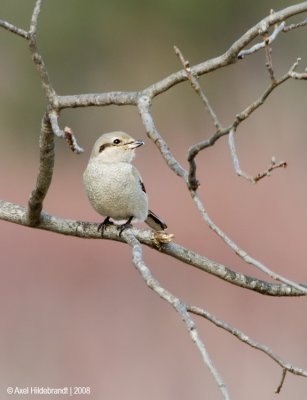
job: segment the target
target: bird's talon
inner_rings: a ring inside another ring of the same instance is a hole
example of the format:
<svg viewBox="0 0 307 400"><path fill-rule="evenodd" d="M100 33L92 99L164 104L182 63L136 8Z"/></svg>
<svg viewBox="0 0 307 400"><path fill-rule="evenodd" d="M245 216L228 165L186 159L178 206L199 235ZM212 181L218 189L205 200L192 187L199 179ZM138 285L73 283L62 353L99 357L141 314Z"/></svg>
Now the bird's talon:
<svg viewBox="0 0 307 400"><path fill-rule="evenodd" d="M104 232L107 227L107 226L114 225L114 224L111 220L110 222L110 217L106 217L102 223L100 223L97 230L99 231L97 232L101 231L101 235L103 236Z"/></svg>
<svg viewBox="0 0 307 400"><path fill-rule="evenodd" d="M124 223L126 224L119 225L117 228L117 229L119 232L119 236L121 236L121 235L124 230L132 228L132 224L128 223Z"/></svg>

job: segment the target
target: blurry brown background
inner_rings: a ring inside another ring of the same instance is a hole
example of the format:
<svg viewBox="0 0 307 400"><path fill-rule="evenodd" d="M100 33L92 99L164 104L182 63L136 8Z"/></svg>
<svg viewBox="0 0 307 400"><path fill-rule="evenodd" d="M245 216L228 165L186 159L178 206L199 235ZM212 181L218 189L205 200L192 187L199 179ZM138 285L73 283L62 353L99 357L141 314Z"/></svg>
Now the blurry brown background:
<svg viewBox="0 0 307 400"><path fill-rule="evenodd" d="M147 288L132 265L130 250L124 245L101 240L81 240L1 222L0 337L0 399L7 399L6 386L90 386L92 399L220 399L220 394L179 318L171 308ZM181 68L172 48L175 43L193 64L221 54L242 34L272 9L277 10L295 3L290 1L160 0L148 2L133 0L107 2L78 0L51 0L44 3L39 24L39 44L55 88L61 94L67 94L142 89ZM225 138L198 156L201 195L211 216L220 227L252 255L276 271L300 282L306 281L306 206L307 194L306 83L297 81L289 81L274 92L263 107L241 126L238 135L238 150L243 168L253 175L266 168L272 155L287 161L289 166L254 186L235 176ZM77 134L80 145L87 150L80 156L73 155L64 142L58 139L54 178L44 206L46 212L67 218L100 222L101 218L91 208L83 192L82 175L93 143L100 133L123 129L137 138L146 139L146 146L138 150L136 164L141 171L150 197L150 207L165 219L177 242L244 273L265 278L251 267L243 264L202 222L183 183L169 171L155 147L147 138L135 107L113 107L67 110L62 113L61 126L69 125ZM294 364L307 368L306 329L306 298L289 299L265 297L230 285L156 252L145 249L145 261L163 285L189 303L199 305L242 330ZM46 103L25 40L0 29L0 103L1 137L0 156L1 198L25 205L36 178L38 163L38 139L41 119ZM213 359L235 400L273 399L282 371L265 356L245 346L229 335L202 320L197 320L198 327ZM153 109L157 127L168 142L175 156L186 165L186 147L213 133L212 124L201 102L185 82L154 100ZM231 122L235 114L257 98L268 84L263 54L258 53L235 65L204 77L200 80L220 119L225 125ZM301 71L307 64L306 28L279 37L273 45L273 61L277 76L285 73L298 56L302 56ZM34 1L0 0L0 17L28 30ZM278 400L306 398L307 379L287 375L285 384Z"/></svg>

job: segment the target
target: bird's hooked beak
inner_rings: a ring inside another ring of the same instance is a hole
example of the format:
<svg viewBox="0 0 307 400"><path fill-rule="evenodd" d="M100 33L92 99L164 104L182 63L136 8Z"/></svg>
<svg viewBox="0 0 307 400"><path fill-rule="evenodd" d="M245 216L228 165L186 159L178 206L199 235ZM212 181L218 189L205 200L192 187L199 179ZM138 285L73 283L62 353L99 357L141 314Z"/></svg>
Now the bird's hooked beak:
<svg viewBox="0 0 307 400"><path fill-rule="evenodd" d="M136 141L133 141L127 144L127 147L130 149L134 149L144 144L144 141L138 140L134 140Z"/></svg>

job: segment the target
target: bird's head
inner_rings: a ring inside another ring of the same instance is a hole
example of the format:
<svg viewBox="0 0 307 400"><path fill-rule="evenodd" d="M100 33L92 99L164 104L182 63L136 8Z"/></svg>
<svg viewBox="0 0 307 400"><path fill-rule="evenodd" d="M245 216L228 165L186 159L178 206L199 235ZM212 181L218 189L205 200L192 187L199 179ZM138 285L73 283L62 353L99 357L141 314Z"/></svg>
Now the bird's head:
<svg viewBox="0 0 307 400"><path fill-rule="evenodd" d="M144 142L140 140L136 140L129 135L123 132L112 132L110 133L106 133L99 137L95 143L91 154L91 158L97 158L103 162L131 162L135 154L134 153L134 149L144 144Z"/></svg>

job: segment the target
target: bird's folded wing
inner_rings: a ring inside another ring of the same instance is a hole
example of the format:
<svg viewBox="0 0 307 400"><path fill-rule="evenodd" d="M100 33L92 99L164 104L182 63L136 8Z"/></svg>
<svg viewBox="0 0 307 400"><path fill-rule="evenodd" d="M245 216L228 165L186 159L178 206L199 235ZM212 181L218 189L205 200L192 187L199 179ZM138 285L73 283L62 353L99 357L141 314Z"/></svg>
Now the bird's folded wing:
<svg viewBox="0 0 307 400"><path fill-rule="evenodd" d="M157 231L161 230L165 230L167 227L167 225L155 214L150 210L149 209L147 218L145 221L151 228Z"/></svg>

